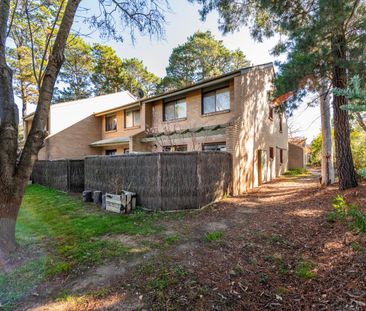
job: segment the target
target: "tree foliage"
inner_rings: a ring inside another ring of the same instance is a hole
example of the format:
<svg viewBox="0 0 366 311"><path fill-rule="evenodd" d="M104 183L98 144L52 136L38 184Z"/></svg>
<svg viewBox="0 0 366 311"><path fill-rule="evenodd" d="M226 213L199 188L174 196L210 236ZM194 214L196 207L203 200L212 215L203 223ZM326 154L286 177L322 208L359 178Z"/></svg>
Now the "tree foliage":
<svg viewBox="0 0 366 311"><path fill-rule="evenodd" d="M297 107L299 101L309 89L317 88L321 79L327 79L332 82L332 87L346 88L348 72L365 74L364 52L366 47L366 5L364 0L354 0L350 1L318 0L289 1L285 0L262 0L254 1L242 0L238 1L216 0L190 0L202 4L201 15L204 20L210 12L216 9L219 13L219 26L223 32L233 31L244 25L249 25L253 37L260 40L264 37L269 37L276 33L284 34L283 39L272 49L275 55L286 53L288 57L286 62L280 65L280 71L275 83L277 96L292 90L293 94L292 100L288 101L290 110ZM340 190L357 186L356 176L354 170L350 142L350 130L348 113L339 108L347 103L347 99L343 96L333 95L333 101L334 123L338 173Z"/></svg>
<svg viewBox="0 0 366 311"><path fill-rule="evenodd" d="M59 81L66 85L64 87L57 91L55 100L59 102L62 101L68 101L86 98L92 95L91 76L93 69L93 59L91 51L92 51L91 46L79 37L74 35L72 35L69 40L65 53L65 61L59 75Z"/></svg>
<svg viewBox="0 0 366 311"><path fill-rule="evenodd" d="M64 8L61 0L48 1L46 4L41 0L30 1L26 0L18 0L11 3L11 8L13 13L12 20L13 27L9 30L9 36L14 43L14 47L9 47L7 51L8 60L10 65L14 70L15 93L22 101L22 115L25 115L27 104L36 104L38 97L38 92L45 70L50 52L59 28L60 20L55 21L55 16L62 16Z"/></svg>
<svg viewBox="0 0 366 311"><path fill-rule="evenodd" d="M221 40L216 40L210 31L202 32L198 31L188 38L187 42L174 48L169 60L169 65L166 69L167 74L163 82L164 88L174 88L186 86L198 81L220 75L248 65L249 64L243 52L239 50L231 51L225 47Z"/></svg>
<svg viewBox="0 0 366 311"><path fill-rule="evenodd" d="M0 262L5 262L2 256L16 249L15 234L16 222L23 195L39 151L44 145L44 140L48 134L46 128L50 106L54 92L57 79L64 60L64 53L81 0L54 0L50 1L36 0L32 1L24 0L25 11L19 11L21 6L17 7L21 0L1 0L0 5ZM165 19L164 17L166 2L158 0L140 0L120 1L99 0L101 13L86 21L91 23L93 27L97 27L102 35L115 39L122 39L122 34L128 31L133 38L136 31L143 35L155 36L160 37L163 33ZM37 84L37 107L33 118L31 127L25 142L24 147L18 156L19 143L18 138L18 111L14 98L13 73L9 66L7 51L10 47L8 37L18 27L28 33L23 37L28 39L24 44L30 44L30 49L32 61L32 68ZM55 2L60 4L55 13L50 15L51 27L37 29L37 16L42 15L43 10L48 10ZM45 44L35 44L38 39ZM36 46L42 46L44 49L36 50ZM38 37L44 31L46 36ZM35 4L34 10L29 9ZM14 18L19 13L19 19ZM90 2L85 1L85 6Z"/></svg>

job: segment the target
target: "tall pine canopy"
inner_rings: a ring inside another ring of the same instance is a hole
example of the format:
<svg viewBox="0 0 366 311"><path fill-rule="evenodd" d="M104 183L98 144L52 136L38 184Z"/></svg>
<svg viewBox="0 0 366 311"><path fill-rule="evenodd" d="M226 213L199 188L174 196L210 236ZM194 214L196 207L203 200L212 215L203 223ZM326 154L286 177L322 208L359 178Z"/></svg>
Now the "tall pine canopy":
<svg viewBox="0 0 366 311"><path fill-rule="evenodd" d="M297 1L279 0L237 1L215 0L190 0L201 4L200 14L204 20L212 10L217 10L219 14L219 28L225 33L234 31L243 26L249 26L253 37L258 40L272 36L276 33L282 34L285 39L276 46L273 51L276 55L284 53L288 55L288 60L280 66L280 72L276 81L277 94L289 91L294 91L293 104L309 90L317 87L320 80L325 79L330 81L331 87L344 89L346 87L349 73L365 75L365 59L364 53L366 46L366 6L365 1L361 0L348 1L344 0L302 0ZM340 189L344 189L357 186L356 178L353 165L350 143L350 132L348 111L341 110L340 106L347 105L347 97L335 94L333 98L334 123L337 167Z"/></svg>
<svg viewBox="0 0 366 311"><path fill-rule="evenodd" d="M242 51L238 50L232 51L225 47L221 40L216 40L210 31L202 32L198 31L190 36L186 42L174 48L169 59L169 65L166 69L167 75L162 82L167 89L182 87L186 86L198 81L220 75L248 65L249 63Z"/></svg>

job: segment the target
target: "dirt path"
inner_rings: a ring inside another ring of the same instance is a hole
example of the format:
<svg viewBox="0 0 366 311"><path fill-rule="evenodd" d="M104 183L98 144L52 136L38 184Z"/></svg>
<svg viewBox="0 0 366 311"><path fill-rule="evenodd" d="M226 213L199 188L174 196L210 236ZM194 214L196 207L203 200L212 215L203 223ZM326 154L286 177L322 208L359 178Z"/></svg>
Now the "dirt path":
<svg viewBox="0 0 366 311"><path fill-rule="evenodd" d="M92 270L87 275L66 284L65 287L75 288L91 279L91 286L80 286L73 299L60 301L42 299L31 305L24 304L18 309L47 310L255 310L366 310L366 241L364 236L352 234L343 223L329 223L326 215L332 210L331 201L338 192L335 186L324 189L319 188L318 176L314 174L306 177L281 179L267 184L242 197L230 198L200 211L187 212L183 217L161 223L167 230L152 239L155 249L149 256L135 264L117 263L97 268L99 272L107 271L99 283ZM342 193L346 200L366 209L366 184Z"/></svg>

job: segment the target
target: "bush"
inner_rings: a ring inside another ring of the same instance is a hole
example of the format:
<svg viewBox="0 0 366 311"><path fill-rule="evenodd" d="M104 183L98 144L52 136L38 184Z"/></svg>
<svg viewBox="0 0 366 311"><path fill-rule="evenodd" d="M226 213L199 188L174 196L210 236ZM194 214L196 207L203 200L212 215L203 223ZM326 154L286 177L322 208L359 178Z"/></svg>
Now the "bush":
<svg viewBox="0 0 366 311"><path fill-rule="evenodd" d="M355 231L359 233L366 233L366 216L358 206L353 204L348 204L345 200L341 195L337 195L332 202L333 208L336 210L329 213L328 212L327 219L330 222L334 222L338 220L342 220L343 221L347 220L350 228Z"/></svg>
<svg viewBox="0 0 366 311"><path fill-rule="evenodd" d="M360 177L365 180L366 180L366 168L362 168L364 169L359 169L357 172Z"/></svg>

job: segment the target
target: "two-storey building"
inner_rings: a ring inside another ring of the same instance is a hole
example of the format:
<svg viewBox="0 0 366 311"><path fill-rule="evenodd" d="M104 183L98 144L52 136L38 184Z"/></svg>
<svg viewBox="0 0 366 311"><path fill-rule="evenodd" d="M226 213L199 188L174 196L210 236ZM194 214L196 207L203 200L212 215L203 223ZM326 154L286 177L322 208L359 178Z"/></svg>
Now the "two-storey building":
<svg viewBox="0 0 366 311"><path fill-rule="evenodd" d="M272 63L261 65L244 68L221 76L199 82L183 88L96 113L95 116L102 128L101 139L93 142L89 145L96 150L95 154L101 153L106 155L123 154L131 152L184 151L204 150L227 151L231 153L233 158L233 194L240 194L253 187L257 186L278 176L286 170L288 158L287 154L288 144L287 124L285 116L276 108L269 95L273 87L274 69Z"/></svg>

